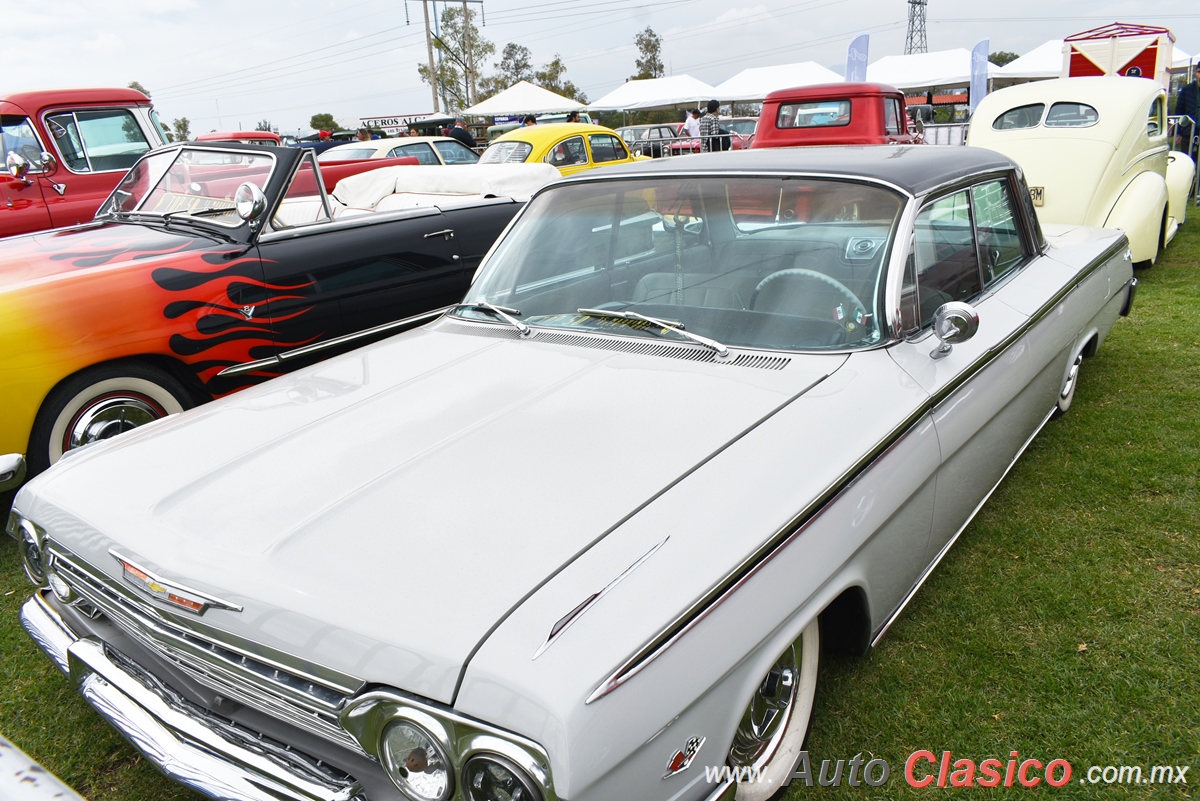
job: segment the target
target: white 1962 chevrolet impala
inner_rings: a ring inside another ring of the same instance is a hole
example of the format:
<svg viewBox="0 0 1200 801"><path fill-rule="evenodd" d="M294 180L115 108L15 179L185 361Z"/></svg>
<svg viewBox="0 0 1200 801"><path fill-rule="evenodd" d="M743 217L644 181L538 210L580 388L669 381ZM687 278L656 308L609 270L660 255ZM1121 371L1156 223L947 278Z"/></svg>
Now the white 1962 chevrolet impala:
<svg viewBox="0 0 1200 801"><path fill-rule="evenodd" d="M552 185L536 195L485 259L463 304L431 324L74 453L21 489L8 524L38 591L24 607L23 625L101 714L169 775L216 798L252 800L579 801L770 798L791 775L809 725L821 648L864 652L878 640L1044 423L1071 404L1080 366L1132 302L1135 285L1125 235L1108 229L1040 228L1021 171L1005 157L971 147L755 150L638 164ZM704 766L753 767L761 782L706 781Z"/></svg>

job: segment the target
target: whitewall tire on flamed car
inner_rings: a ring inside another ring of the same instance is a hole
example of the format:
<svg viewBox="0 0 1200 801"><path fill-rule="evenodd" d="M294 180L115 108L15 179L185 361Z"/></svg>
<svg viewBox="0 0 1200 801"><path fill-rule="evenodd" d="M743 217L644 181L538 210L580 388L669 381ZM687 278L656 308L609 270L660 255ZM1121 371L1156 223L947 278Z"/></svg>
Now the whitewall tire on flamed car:
<svg viewBox="0 0 1200 801"><path fill-rule="evenodd" d="M194 405L191 395L180 381L165 371L146 364L126 362L97 366L83 371L65 380L48 395L37 416L30 436L29 458L30 472L35 475L56 462L67 450L110 437L168 415L180 412Z"/></svg>
<svg viewBox="0 0 1200 801"><path fill-rule="evenodd" d="M757 768L759 780L755 782L739 782L735 801L767 801L784 796L786 782L794 771L810 727L817 685L820 651L819 623L815 618L804 630L801 635L780 657L764 677L746 708L731 745L729 760L733 767Z"/></svg>

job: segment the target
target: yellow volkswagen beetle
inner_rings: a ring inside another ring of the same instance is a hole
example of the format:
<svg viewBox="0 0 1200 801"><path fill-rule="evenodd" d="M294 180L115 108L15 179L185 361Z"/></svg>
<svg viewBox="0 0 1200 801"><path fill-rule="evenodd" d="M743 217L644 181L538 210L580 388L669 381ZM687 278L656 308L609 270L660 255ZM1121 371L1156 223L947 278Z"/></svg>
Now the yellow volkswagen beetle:
<svg viewBox="0 0 1200 801"><path fill-rule="evenodd" d="M479 163L527 163L544 162L556 167L566 176L597 167L643 160L649 157L632 155L619 135L609 128L585 123L557 123L524 127L509 131L494 141L482 154Z"/></svg>

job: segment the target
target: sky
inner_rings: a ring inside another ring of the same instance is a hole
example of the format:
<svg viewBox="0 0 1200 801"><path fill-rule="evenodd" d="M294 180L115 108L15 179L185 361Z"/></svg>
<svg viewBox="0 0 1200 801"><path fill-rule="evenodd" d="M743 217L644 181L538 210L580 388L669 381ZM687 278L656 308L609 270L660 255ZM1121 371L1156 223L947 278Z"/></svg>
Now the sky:
<svg viewBox="0 0 1200 801"><path fill-rule="evenodd" d="M148 89L163 122L187 116L193 133L251 128L264 119L282 132L308 133L312 114L326 111L347 128L363 117L414 116L434 110L430 89L418 78L417 65L427 60L421 0L289 0L280 4L205 0L61 0L55 3L15 4L6 10L6 64L3 92L66 87L125 86L136 80ZM662 58L667 74L689 74L714 86L744 69L811 60L843 73L847 44L860 33L870 33L869 61L904 53L908 0L483 0L481 34L496 46L495 62L508 41L529 47L536 68L560 54L570 79L594 102L636 73L634 37L649 26L662 38ZM1057 0L1007 0L1003 3L929 0L927 12L928 51L969 48L986 37L990 51L1028 52L1044 42L1116 21L1164 26L1174 31L1178 46L1190 54L1200 54L1200 6L1183 0ZM477 69L483 76L494 70L489 62ZM440 12L446 2L431 3Z"/></svg>

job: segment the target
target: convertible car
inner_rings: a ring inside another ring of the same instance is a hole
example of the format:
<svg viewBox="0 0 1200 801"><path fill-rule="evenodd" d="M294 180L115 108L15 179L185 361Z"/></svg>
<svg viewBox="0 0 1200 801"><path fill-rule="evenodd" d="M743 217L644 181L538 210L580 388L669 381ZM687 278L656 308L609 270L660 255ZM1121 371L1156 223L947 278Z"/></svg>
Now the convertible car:
<svg viewBox="0 0 1200 801"><path fill-rule="evenodd" d="M899 146L749 150L639 163L549 185L533 197L486 258L463 302L432 323L71 454L19 492L8 524L37 590L23 608L22 624L94 707L169 775L216 798L249 800L571 801L768 799L790 778L809 726L822 648L864 653L882 636L1046 420L1071 407L1080 367L1131 303L1135 286L1125 234L1106 229L1042 229L1017 166L986 149Z"/></svg>
<svg viewBox="0 0 1200 801"><path fill-rule="evenodd" d="M454 178L452 187L439 176L448 168L395 166L377 172L373 162L317 166L312 153L299 149L233 144L185 144L155 150L137 162L89 224L0 240L0 391L0 452L26 453L31 473L46 468L68 450L275 376L290 368L351 347L461 299L477 264L504 227L529 194L558 173L545 165L495 168Z"/></svg>
<svg viewBox="0 0 1200 801"><path fill-rule="evenodd" d="M1122 228L1127 234L1135 263L1149 267L1172 239L1185 219L1196 166L1188 154L1171 150L1167 124L1167 94L1160 83L1146 78L1104 76L1063 78L1018 85L995 91L981 101L968 126L967 144L996 150L1017 161L1024 171L1042 222Z"/></svg>

